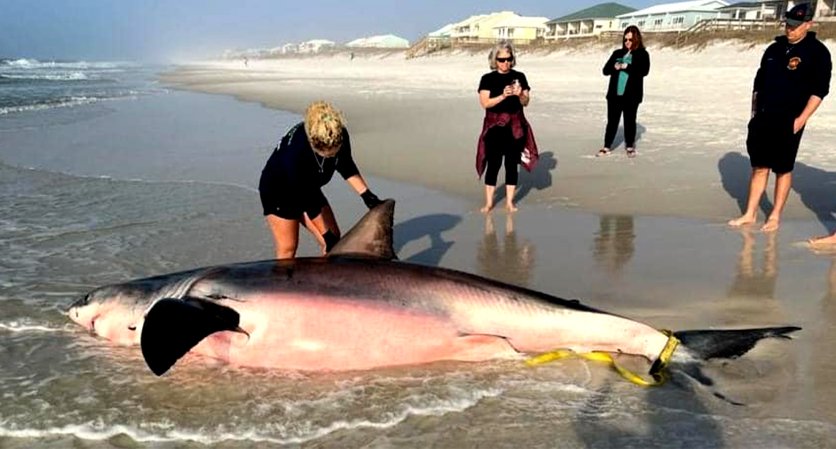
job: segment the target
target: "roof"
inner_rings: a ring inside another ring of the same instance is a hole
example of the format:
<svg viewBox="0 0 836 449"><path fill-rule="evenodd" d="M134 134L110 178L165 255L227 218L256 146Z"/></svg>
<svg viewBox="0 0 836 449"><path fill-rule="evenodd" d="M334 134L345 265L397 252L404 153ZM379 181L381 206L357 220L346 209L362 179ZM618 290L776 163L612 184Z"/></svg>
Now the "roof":
<svg viewBox="0 0 836 449"><path fill-rule="evenodd" d="M643 16L686 12L691 11L716 11L719 7L728 6L728 3L722 0L695 0L688 1L655 5L647 8L619 15L619 17Z"/></svg>
<svg viewBox="0 0 836 449"><path fill-rule="evenodd" d="M731 4L718 9L724 10L733 9L742 9L746 8L759 9L762 7L771 7L779 5L784 2L781 0L767 0L765 1L760 1L740 2Z"/></svg>
<svg viewBox="0 0 836 449"><path fill-rule="evenodd" d="M449 36L454 28L456 24L454 23L450 23L439 29L435 31L428 33L428 36L436 37Z"/></svg>
<svg viewBox="0 0 836 449"><path fill-rule="evenodd" d="M613 18L618 15L635 11L637 9L616 3L609 2L611 3L603 3L560 17L552 20L547 23L565 22L588 19L601 18Z"/></svg>
<svg viewBox="0 0 836 449"><path fill-rule="evenodd" d="M409 41L403 38L390 34L385 35L379 35L356 39L344 45L351 47L372 47L379 48L383 47L390 48L405 48L409 47Z"/></svg>

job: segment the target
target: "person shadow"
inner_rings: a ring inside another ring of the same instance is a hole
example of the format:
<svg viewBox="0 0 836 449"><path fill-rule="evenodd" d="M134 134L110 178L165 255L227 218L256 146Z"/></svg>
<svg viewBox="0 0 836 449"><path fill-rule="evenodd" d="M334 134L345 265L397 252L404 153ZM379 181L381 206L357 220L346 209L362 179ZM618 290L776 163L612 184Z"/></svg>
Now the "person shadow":
<svg viewBox="0 0 836 449"><path fill-rule="evenodd" d="M520 166L520 172L518 185L515 197L515 202L522 200L530 193L532 189L543 190L552 186L553 182L552 172L557 168L558 162L555 156L554 152L549 151L540 154L539 159L531 173ZM501 197L500 200L504 199L504 192Z"/></svg>
<svg viewBox="0 0 836 449"><path fill-rule="evenodd" d="M409 257L406 261L431 266L438 266L442 258L452 246L454 242L445 240L442 234L458 225L463 219L459 216L448 214L433 214L413 218L395 225L393 230L395 255L399 253L408 243L427 237L429 238L429 247Z"/></svg>
<svg viewBox="0 0 836 449"><path fill-rule="evenodd" d="M799 196L802 202L810 211L814 213L819 221L827 230L828 235L836 230L836 221L833 220L836 213L836 202L833 198L834 190L836 190L836 173L820 169L797 161L795 165L792 187Z"/></svg>
<svg viewBox="0 0 836 449"><path fill-rule="evenodd" d="M593 256L595 261L609 273L615 275L620 275L624 267L634 254L635 246L634 217L627 215L601 215L599 219L599 230L595 237L593 244Z"/></svg>
<svg viewBox="0 0 836 449"><path fill-rule="evenodd" d="M722 185L724 189L737 203L741 214L745 212L748 200L749 190L749 185L752 171L750 162L748 158L737 152L728 152L718 161L718 171L720 172ZM766 215L772 210L773 206L767 195L762 195L759 205L760 208Z"/></svg>
<svg viewBox="0 0 836 449"><path fill-rule="evenodd" d="M625 142L623 125L620 125L618 131L617 131L611 146L610 149L614 150L618 147ZM638 142L641 140L642 136L646 131L646 127L638 123L636 125L636 135L634 144L638 147Z"/></svg>
<svg viewBox="0 0 836 449"><path fill-rule="evenodd" d="M535 257L534 246L526 239L519 239L514 228L514 214L506 214L505 229L501 245L495 228L493 215L488 213L485 217L485 225L483 238L477 252L477 267L479 274L490 279L496 280L520 286L528 286L531 279L531 273Z"/></svg>

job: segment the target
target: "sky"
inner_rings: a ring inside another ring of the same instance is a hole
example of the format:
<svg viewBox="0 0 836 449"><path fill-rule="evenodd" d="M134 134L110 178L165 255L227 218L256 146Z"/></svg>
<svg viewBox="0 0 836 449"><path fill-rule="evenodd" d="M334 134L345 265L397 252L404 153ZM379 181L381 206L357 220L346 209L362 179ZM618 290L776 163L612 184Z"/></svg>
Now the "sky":
<svg viewBox="0 0 836 449"><path fill-rule="evenodd" d="M475 14L509 10L521 15L556 18L601 3L607 0L517 0L513 2L488 0L145 0L0 0L0 58L143 61L165 62L218 56L226 49L270 48L291 42L300 42L312 39L326 39L342 43L358 38L381 34L394 34L413 41L449 23L457 22ZM670 0L627 0L617 2L638 9Z"/></svg>

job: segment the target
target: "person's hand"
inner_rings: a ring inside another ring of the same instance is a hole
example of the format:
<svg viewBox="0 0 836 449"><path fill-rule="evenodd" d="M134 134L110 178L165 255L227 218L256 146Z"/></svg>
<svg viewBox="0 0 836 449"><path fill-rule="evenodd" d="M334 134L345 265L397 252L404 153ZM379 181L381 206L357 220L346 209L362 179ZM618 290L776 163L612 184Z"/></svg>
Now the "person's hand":
<svg viewBox="0 0 836 449"><path fill-rule="evenodd" d="M516 83L512 85L512 94L518 96L521 94L522 90L522 88L520 84L518 83Z"/></svg>
<svg viewBox="0 0 836 449"><path fill-rule="evenodd" d="M805 126L806 122L802 117L798 117L794 120L793 129L793 134L796 134Z"/></svg>
<svg viewBox="0 0 836 449"><path fill-rule="evenodd" d="M502 95L505 97L508 97L514 95L514 90L512 86L511 85L504 87Z"/></svg>
<svg viewBox="0 0 836 449"><path fill-rule="evenodd" d="M328 230L322 234L323 239L325 243L325 247L321 249L323 254L324 255L331 251L335 245L340 241L339 237L330 230Z"/></svg>
<svg viewBox="0 0 836 449"><path fill-rule="evenodd" d="M372 209L383 202L383 201L378 198L374 193L372 193L370 189L368 189L360 195L368 209Z"/></svg>

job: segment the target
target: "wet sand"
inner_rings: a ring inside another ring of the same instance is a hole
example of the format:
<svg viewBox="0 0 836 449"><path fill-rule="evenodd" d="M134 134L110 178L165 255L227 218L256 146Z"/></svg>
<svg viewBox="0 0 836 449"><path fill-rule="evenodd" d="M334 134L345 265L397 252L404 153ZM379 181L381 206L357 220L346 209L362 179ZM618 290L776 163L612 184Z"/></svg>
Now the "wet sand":
<svg viewBox="0 0 836 449"><path fill-rule="evenodd" d="M728 45L695 53L650 49L652 66L639 116L638 159L626 159L622 144L607 158L595 158L604 129L606 79L599 72L611 48L545 55L521 55L517 69L526 73L532 86L532 103L526 112L535 130L543 158L534 173L522 173L518 213L509 216L500 208L486 216L479 213L483 190L473 168L475 144L483 112L478 106L476 85L487 68L484 55L452 55L406 60L398 56L345 59L341 56L251 62L246 69L235 64L210 62L183 66L161 79L176 88L228 95L299 114L308 102L323 97L343 109L348 119L356 157L364 172L372 176L377 194L397 198L396 248L403 260L455 268L544 291L672 329L720 328L795 324L805 328L794 341L763 343L736 367L719 363L713 368L731 394L754 403L753 415L836 422L836 391L827 380L835 365L820 353L836 343L831 303L836 255L814 253L803 243L808 237L833 230L833 186L836 154L826 151L836 129L836 102L827 98L806 129L782 230L777 235L762 234L757 227L740 230L728 228L725 221L738 215L745 200L750 169L744 146L752 80L762 51ZM338 181L328 187L344 226L360 215L351 196Z"/></svg>

